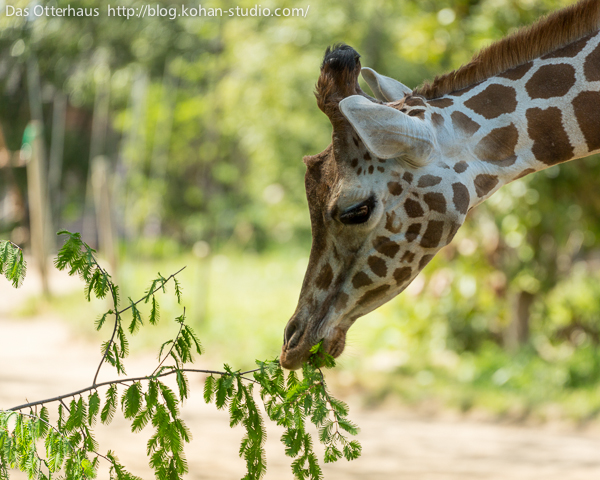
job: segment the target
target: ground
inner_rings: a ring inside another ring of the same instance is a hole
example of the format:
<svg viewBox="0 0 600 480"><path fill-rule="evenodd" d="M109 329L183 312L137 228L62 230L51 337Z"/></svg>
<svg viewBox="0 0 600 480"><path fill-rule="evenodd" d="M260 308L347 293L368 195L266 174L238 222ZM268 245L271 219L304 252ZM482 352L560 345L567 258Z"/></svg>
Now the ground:
<svg viewBox="0 0 600 480"><path fill-rule="evenodd" d="M381 410L361 409L359 398L350 398L351 417L362 429L357 439L363 444L363 456L350 463L343 461L324 467L325 480L359 479L380 480L388 479L427 480L502 479L587 480L600 477L600 433L595 429L578 430L574 426L550 424L533 427L488 423L445 415L424 418L415 412L387 407ZM8 408L26 401L50 397L90 385L100 357L99 345L76 336L61 319L47 315L30 318L16 318L10 314L16 304L39 292L39 280L31 271L22 289L14 291L4 279L0 279L0 408ZM186 449L189 462L189 479L238 479L244 475L244 463L237 454L243 432L241 428L229 429L227 414L202 401L202 378L193 378L191 382L192 396L185 404L183 416L193 434L193 441ZM129 470L145 479L152 479L145 455L145 444L150 432L132 435L121 415L117 414L115 421L110 426L97 429L100 451L113 450ZM268 467L267 480L293 479L279 439L281 432L276 426L268 425L267 456ZM153 371L155 358L139 354L127 363L130 376ZM80 288L77 279L71 283L53 278L53 288ZM102 379L114 378L113 372L106 367ZM26 477L16 473L10 478L19 479ZM104 471L98 478L107 478Z"/></svg>

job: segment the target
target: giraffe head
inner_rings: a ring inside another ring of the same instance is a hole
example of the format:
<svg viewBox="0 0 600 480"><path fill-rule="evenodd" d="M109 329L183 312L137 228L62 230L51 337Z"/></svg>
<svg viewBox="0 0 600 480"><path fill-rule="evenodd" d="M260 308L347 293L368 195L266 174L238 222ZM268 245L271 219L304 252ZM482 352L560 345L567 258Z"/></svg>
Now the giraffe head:
<svg viewBox="0 0 600 480"><path fill-rule="evenodd" d="M323 339L326 351L336 358L343 352L347 330L359 318L391 299L407 287L440 248L449 243L463 221L469 206L469 191L458 179L456 171L448 167L438 153L438 135L429 105L402 84L368 69L362 69L362 74L377 98L370 97L361 90L357 81L361 68L358 54L350 47L342 45L326 52L316 90L318 106L329 118L333 127L332 142L321 154L303 158L307 168L305 180L313 238L310 256L297 308L285 329L281 360L283 367L297 369L309 356L311 347Z"/></svg>

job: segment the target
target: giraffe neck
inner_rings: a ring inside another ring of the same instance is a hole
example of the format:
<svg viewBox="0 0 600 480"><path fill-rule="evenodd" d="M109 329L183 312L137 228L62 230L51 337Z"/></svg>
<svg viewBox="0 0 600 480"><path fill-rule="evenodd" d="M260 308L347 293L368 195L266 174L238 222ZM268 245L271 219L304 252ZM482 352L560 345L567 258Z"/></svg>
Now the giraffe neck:
<svg viewBox="0 0 600 480"><path fill-rule="evenodd" d="M557 164L600 151L600 34L596 32L555 51L507 71L466 89L429 101L432 123L438 130L439 147L444 157L451 160L447 163L458 174L471 181L466 183L472 186L470 208L483 201L503 185L529 174Z"/></svg>

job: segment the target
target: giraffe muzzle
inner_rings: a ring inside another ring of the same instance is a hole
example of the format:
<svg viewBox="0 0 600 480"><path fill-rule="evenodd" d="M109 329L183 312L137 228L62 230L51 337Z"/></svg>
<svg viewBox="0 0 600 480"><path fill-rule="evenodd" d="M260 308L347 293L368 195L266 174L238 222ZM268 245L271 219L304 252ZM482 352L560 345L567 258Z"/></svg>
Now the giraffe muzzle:
<svg viewBox="0 0 600 480"><path fill-rule="evenodd" d="M284 340L280 360L282 366L287 369L292 370L298 369L309 357L312 344L307 326L303 324L304 322L295 315L288 323L284 332Z"/></svg>
<svg viewBox="0 0 600 480"><path fill-rule="evenodd" d="M336 358L342 354L345 346L346 330L338 326L331 329L323 335L320 328L311 328L312 323L303 322L299 317L292 317L286 327L284 334L284 342L280 358L280 362L283 367L290 370L294 370L300 368L304 362L308 360L311 354L309 350L323 339L324 351ZM321 327L322 321L314 323L317 327Z"/></svg>

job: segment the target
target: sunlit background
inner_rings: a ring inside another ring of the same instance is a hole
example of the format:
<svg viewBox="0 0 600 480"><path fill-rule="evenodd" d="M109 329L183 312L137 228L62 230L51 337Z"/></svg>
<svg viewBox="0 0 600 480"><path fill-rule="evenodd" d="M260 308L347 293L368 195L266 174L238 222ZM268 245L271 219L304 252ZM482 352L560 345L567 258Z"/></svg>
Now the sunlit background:
<svg viewBox="0 0 600 480"><path fill-rule="evenodd" d="M5 13L34 5L65 6L70 2L0 2L0 197L0 236L26 248L32 270L38 265L34 253L42 249L51 259L62 240L53 234L63 228L82 233L84 240L95 247L122 287L123 298L140 296L158 271L166 276L187 265L181 275L188 315L207 352L206 365L226 362L242 369L279 354L285 323L293 312L308 259L311 238L302 157L322 151L330 142L331 125L317 107L313 92L325 46L342 41L354 46L362 56L361 63L413 87L468 60L476 50L567 2L562 0L397 0L261 1L261 7L310 7L306 17L264 17L138 18L108 17L103 1L77 1L77 7L101 9L96 17L24 17ZM600 221L600 161L594 157L551 168L511 184L473 211L451 245L445 248L402 295L356 323L349 332L348 346L335 375L338 386L359 395L366 406L391 401L411 406L426 404L461 412L482 409L497 417L584 420L598 417L600 372ZM60 314L76 333L96 339L93 322L107 305L86 303L81 289L66 291L50 283L48 293L16 306L10 315L26 318L50 312ZM138 339L137 350L154 349L180 307L165 300L161 325ZM257 1L214 1L205 7L254 7ZM37 181L28 170L34 164L41 177ZM123 0L119 5L140 7L141 3ZM162 1L163 6L180 8L179 2Z"/></svg>

